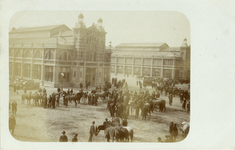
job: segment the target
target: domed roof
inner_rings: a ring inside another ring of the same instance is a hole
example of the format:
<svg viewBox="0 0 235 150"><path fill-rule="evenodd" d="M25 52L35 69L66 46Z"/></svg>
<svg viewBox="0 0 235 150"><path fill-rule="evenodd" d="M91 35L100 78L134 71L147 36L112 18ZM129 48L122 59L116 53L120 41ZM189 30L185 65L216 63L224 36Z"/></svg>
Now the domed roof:
<svg viewBox="0 0 235 150"><path fill-rule="evenodd" d="M77 17L83 19L84 17L82 13Z"/></svg>
<svg viewBox="0 0 235 150"><path fill-rule="evenodd" d="M103 21L100 17L98 20L99 23L102 23Z"/></svg>

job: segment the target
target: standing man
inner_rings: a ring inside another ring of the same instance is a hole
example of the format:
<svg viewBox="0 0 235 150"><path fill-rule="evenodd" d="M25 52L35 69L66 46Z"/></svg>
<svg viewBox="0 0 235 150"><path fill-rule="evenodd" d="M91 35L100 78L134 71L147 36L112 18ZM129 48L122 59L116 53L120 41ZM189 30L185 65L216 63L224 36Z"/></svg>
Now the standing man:
<svg viewBox="0 0 235 150"><path fill-rule="evenodd" d="M62 142L68 142L68 139L66 135L65 136L66 132L64 131L63 131L61 136L60 137L59 141Z"/></svg>
<svg viewBox="0 0 235 150"><path fill-rule="evenodd" d="M169 99L169 105L171 106L172 105L173 97L171 93L168 97Z"/></svg>
<svg viewBox="0 0 235 150"><path fill-rule="evenodd" d="M13 115L13 113L9 119L9 129L11 134L14 135L14 131L16 123L15 117Z"/></svg>
<svg viewBox="0 0 235 150"><path fill-rule="evenodd" d="M176 125L178 124L174 124L172 134L174 143L176 140L177 135L178 137L178 130Z"/></svg>
<svg viewBox="0 0 235 150"><path fill-rule="evenodd" d="M173 130L174 122L171 122L169 129L169 132L172 138L173 135Z"/></svg>
<svg viewBox="0 0 235 150"><path fill-rule="evenodd" d="M15 115L16 115L17 107L17 103L14 101L12 104L12 114Z"/></svg>
<svg viewBox="0 0 235 150"><path fill-rule="evenodd" d="M95 121L93 121L91 126L90 127L90 133L89 131L90 135L88 142L92 142L93 133L94 135L96 133L95 128L94 124L95 126Z"/></svg>

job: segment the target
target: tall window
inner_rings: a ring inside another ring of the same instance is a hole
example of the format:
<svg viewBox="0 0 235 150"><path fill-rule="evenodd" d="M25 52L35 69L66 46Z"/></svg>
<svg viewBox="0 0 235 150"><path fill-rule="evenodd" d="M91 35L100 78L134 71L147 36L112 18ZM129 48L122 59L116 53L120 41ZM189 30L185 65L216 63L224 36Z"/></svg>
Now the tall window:
<svg viewBox="0 0 235 150"><path fill-rule="evenodd" d="M162 64L162 60L160 59L154 59L153 62L154 66L161 66Z"/></svg>
<svg viewBox="0 0 235 150"><path fill-rule="evenodd" d="M14 66L14 75L17 76L21 76L21 64L19 63L15 63Z"/></svg>
<svg viewBox="0 0 235 150"><path fill-rule="evenodd" d="M42 55L40 51L36 51L35 56L35 58L42 58Z"/></svg>
<svg viewBox="0 0 235 150"><path fill-rule="evenodd" d="M122 58L117 58L117 62L121 64L122 64L124 59L121 57Z"/></svg>
<svg viewBox="0 0 235 150"><path fill-rule="evenodd" d="M31 66L30 64L24 64L24 69L23 67L24 72L23 70L24 77L30 78Z"/></svg>
<svg viewBox="0 0 235 150"><path fill-rule="evenodd" d="M31 54L29 50L28 49L25 53L25 58L31 58Z"/></svg>
<svg viewBox="0 0 235 150"><path fill-rule="evenodd" d="M134 61L135 66L136 65L140 65L141 63L141 58L135 58Z"/></svg>
<svg viewBox="0 0 235 150"><path fill-rule="evenodd" d="M49 81L53 82L53 67L51 66L45 66L45 81Z"/></svg>
<svg viewBox="0 0 235 150"><path fill-rule="evenodd" d="M34 79L41 79L41 65L34 65L33 67L33 71L34 77L33 75Z"/></svg>
<svg viewBox="0 0 235 150"><path fill-rule="evenodd" d="M48 51L45 56L45 59L54 59L54 56L52 51Z"/></svg>
<svg viewBox="0 0 235 150"><path fill-rule="evenodd" d="M16 57L22 57L21 51L19 49L16 53Z"/></svg>
<svg viewBox="0 0 235 150"><path fill-rule="evenodd" d="M144 65L151 65L151 59L144 59Z"/></svg>
<svg viewBox="0 0 235 150"><path fill-rule="evenodd" d="M132 64L132 58L126 58L125 60L126 62L124 63L128 64Z"/></svg>
<svg viewBox="0 0 235 150"><path fill-rule="evenodd" d="M167 59L165 60L164 61L164 65L173 65L173 60Z"/></svg>

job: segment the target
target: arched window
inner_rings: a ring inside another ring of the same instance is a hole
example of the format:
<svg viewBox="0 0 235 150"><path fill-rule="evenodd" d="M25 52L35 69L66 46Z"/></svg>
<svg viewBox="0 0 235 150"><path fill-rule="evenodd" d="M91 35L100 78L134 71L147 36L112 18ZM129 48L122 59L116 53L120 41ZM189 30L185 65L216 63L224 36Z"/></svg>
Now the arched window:
<svg viewBox="0 0 235 150"><path fill-rule="evenodd" d="M28 49L25 53L25 58L31 58L31 54L29 50Z"/></svg>
<svg viewBox="0 0 235 150"><path fill-rule="evenodd" d="M54 59L54 57L52 51L48 51L45 56L45 59Z"/></svg>
<svg viewBox="0 0 235 150"><path fill-rule="evenodd" d="M35 58L42 58L42 55L40 51L36 51L35 56Z"/></svg>
<svg viewBox="0 0 235 150"><path fill-rule="evenodd" d="M19 49L16 53L16 57L22 57L22 55Z"/></svg>
<svg viewBox="0 0 235 150"><path fill-rule="evenodd" d="M67 60L67 52L64 52L63 55L63 60Z"/></svg>

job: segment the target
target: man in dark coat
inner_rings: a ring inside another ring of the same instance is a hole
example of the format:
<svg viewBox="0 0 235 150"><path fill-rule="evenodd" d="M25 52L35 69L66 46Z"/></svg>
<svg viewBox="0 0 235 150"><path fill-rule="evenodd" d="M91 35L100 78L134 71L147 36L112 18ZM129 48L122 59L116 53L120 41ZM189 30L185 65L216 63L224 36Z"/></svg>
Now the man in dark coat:
<svg viewBox="0 0 235 150"><path fill-rule="evenodd" d="M95 126L95 121L93 121L91 126L90 127L90 132L89 130L90 136L88 142L92 142L92 138L95 133L96 133L95 127L94 124Z"/></svg>
<svg viewBox="0 0 235 150"><path fill-rule="evenodd" d="M169 99L169 105L171 106L172 105L173 97L171 93L168 97Z"/></svg>
<svg viewBox="0 0 235 150"><path fill-rule="evenodd" d="M176 140L176 136L177 138L178 134L177 124L174 124L172 131L172 135L174 143Z"/></svg>
<svg viewBox="0 0 235 150"><path fill-rule="evenodd" d="M14 135L14 131L16 123L15 117L12 115L11 116L9 119L9 129L12 135Z"/></svg>
<svg viewBox="0 0 235 150"><path fill-rule="evenodd" d="M75 134L72 140L72 142L78 142L77 136L79 135L77 134Z"/></svg>
<svg viewBox="0 0 235 150"><path fill-rule="evenodd" d="M12 114L15 115L16 115L17 107L17 103L14 101L12 104Z"/></svg>
<svg viewBox="0 0 235 150"><path fill-rule="evenodd" d="M53 110L55 107L55 100L56 102L55 94L53 94L52 97L52 102Z"/></svg>
<svg viewBox="0 0 235 150"><path fill-rule="evenodd" d="M174 122L171 122L169 129L169 132L172 137L173 130Z"/></svg>
<svg viewBox="0 0 235 150"><path fill-rule="evenodd" d="M60 137L59 141L62 142L68 142L68 139L66 135L65 136L66 132L64 131L63 131L61 136Z"/></svg>

